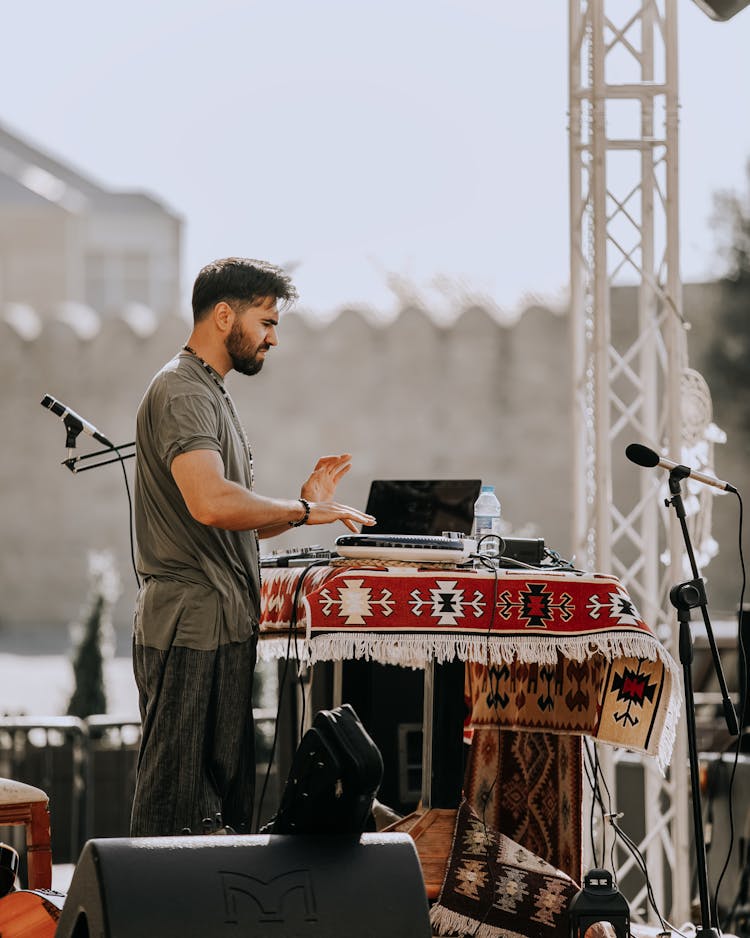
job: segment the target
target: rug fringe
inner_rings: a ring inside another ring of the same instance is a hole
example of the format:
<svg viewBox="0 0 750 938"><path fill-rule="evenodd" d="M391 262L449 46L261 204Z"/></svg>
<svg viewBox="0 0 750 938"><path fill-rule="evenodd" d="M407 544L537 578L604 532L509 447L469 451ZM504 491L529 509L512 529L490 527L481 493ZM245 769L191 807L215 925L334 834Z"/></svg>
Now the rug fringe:
<svg viewBox="0 0 750 938"><path fill-rule="evenodd" d="M307 666L317 662L353 659L374 660L383 664L420 669L431 661L442 664L455 659L491 665L514 662L554 665L560 655L579 663L598 653L611 662L622 657L662 662L670 678L670 698L656 752L648 753L655 757L660 772L664 776L671 760L681 709L681 686L680 671L672 657L653 636L612 631L605 634L565 636L502 637L502 642L490 642L486 636L477 637L461 635L416 635L408 633L372 633L364 632L322 633L309 640L300 643L300 659Z"/></svg>
<svg viewBox="0 0 750 938"><path fill-rule="evenodd" d="M430 923L439 935L449 935L472 936L472 938L525 938L524 934L513 931L482 924L477 927L477 921L439 905L434 905L430 911Z"/></svg>
<svg viewBox="0 0 750 938"><path fill-rule="evenodd" d="M291 643L288 637L275 637L273 638L263 638L258 642L257 651L257 656L260 661L276 661L285 659L289 655L294 661L295 655L295 638L291 638ZM306 654L306 642L302 634L296 640L296 646L298 650L300 662Z"/></svg>
<svg viewBox="0 0 750 938"><path fill-rule="evenodd" d="M603 635L585 635L523 638L502 636L502 642L489 642L486 636L477 637L461 635L417 635L406 633L339 632L319 634L305 642L305 658L311 663L342 658L374 659L381 663L421 668L431 661L445 663L455 659L497 665L515 661L554 666L560 654L579 663L597 653L609 660L625 657L654 661L660 659L675 677L678 673L673 660L653 637L613 632Z"/></svg>

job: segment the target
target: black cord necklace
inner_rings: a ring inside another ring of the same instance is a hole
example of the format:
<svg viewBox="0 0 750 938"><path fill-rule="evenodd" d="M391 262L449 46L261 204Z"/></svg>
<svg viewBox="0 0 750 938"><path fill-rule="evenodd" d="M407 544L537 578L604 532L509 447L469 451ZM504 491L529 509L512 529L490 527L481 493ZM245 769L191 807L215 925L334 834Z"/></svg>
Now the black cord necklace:
<svg viewBox="0 0 750 938"><path fill-rule="evenodd" d="M181 349L193 356L201 365L211 378L214 383L219 389L229 409L233 422L243 441L249 462L251 481L251 490L254 486L254 469L252 453L249 441L232 400L224 384L223 380L217 371L196 352L193 348L186 344Z"/></svg>
<svg viewBox="0 0 750 938"><path fill-rule="evenodd" d="M244 442L246 455L249 463L250 481L250 490L254 490L254 463L251 448L246 433L237 413L236 409L219 373L192 348L186 344L181 349L194 357L209 375L214 383L219 389L229 409L234 424ZM262 572L260 564L260 555L259 536L257 530L254 531L256 554L258 559L257 568L259 589L262 582Z"/></svg>

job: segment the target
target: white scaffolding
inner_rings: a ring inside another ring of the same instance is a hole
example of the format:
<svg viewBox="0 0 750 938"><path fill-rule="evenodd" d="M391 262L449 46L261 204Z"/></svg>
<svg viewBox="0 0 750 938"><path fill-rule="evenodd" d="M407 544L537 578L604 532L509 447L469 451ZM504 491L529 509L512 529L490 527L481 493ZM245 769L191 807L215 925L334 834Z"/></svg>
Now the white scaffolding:
<svg viewBox="0 0 750 938"><path fill-rule="evenodd" d="M612 572L622 580L639 609L676 659L677 629L667 592L682 576L680 532L675 519L669 517L660 496L660 475L635 468L627 472L624 451L629 442L642 442L660 452L682 453L681 385L688 374L679 267L678 214L678 128L676 0L569 0L571 324L575 405L574 546L578 566ZM690 814L685 732L680 728L668 779L663 779L655 765L643 766L643 838L640 845L661 912L678 923L690 920ZM657 921L646 905L646 886L628 897L634 920ZM618 753L599 750L615 807ZM616 877L621 884L634 862L619 844L614 849ZM633 296L626 310L613 312L613 287L629 283ZM597 833L609 853L614 835L605 828Z"/></svg>

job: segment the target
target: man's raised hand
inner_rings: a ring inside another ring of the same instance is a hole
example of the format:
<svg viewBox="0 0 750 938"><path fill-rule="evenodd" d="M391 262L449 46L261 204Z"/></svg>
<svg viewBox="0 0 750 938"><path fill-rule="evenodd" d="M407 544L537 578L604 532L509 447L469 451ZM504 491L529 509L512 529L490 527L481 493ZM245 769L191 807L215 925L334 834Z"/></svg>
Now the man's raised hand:
<svg viewBox="0 0 750 938"><path fill-rule="evenodd" d="M300 493L301 497L313 502L332 502L338 483L351 467L351 454L346 453L339 455L324 456L318 460L312 473L302 486Z"/></svg>

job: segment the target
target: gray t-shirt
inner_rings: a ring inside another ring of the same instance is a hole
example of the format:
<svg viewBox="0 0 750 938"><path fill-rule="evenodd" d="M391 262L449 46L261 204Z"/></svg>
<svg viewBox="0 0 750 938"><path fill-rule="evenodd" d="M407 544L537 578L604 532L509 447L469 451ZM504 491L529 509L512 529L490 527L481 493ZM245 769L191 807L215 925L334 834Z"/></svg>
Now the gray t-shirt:
<svg viewBox="0 0 750 938"><path fill-rule="evenodd" d="M246 640L258 626L260 614L260 578L256 531L227 531L199 523L190 514L171 473L172 461L177 454L198 450L212 450L221 453L227 479L252 489L252 464L246 440L230 400L221 391L219 374L207 369L194 355L183 351L155 375L138 409L136 428L136 453L134 513L138 553L137 564L142 580L135 613L135 642L166 650L173 644L208 651L221 644Z"/></svg>

